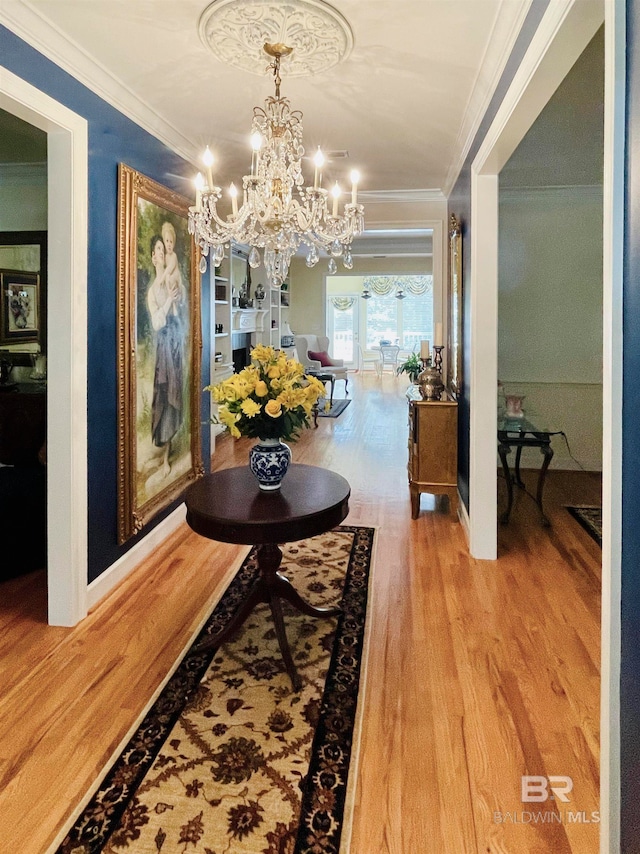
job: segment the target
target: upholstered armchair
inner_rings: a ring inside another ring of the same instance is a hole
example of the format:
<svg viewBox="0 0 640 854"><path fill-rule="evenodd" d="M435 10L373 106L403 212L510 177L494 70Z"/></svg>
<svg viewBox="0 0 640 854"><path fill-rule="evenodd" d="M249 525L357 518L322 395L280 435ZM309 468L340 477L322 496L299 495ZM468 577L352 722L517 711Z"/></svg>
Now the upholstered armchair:
<svg viewBox="0 0 640 854"><path fill-rule="evenodd" d="M329 354L329 337L306 333L294 336L298 359L307 371L318 373L332 374L336 380L345 380L345 393L348 393L348 375L342 359L333 359Z"/></svg>

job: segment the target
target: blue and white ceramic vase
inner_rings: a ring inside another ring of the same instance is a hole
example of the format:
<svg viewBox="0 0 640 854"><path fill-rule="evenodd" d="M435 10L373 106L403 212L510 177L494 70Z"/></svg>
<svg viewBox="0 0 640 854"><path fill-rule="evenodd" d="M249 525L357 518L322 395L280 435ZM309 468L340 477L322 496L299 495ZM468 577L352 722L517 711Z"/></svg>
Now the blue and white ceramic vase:
<svg viewBox="0 0 640 854"><path fill-rule="evenodd" d="M278 490L291 462L291 451L289 447L278 439L260 439L257 444L252 447L249 454L249 468L258 481L260 489L266 491Z"/></svg>

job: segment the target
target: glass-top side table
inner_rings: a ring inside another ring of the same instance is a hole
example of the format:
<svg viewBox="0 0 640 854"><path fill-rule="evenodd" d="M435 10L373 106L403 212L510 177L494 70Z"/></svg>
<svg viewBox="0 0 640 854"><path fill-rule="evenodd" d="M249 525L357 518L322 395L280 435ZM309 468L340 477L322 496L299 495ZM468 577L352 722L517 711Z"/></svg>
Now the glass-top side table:
<svg viewBox="0 0 640 854"><path fill-rule="evenodd" d="M502 524L508 524L513 502L513 480L521 488L527 491L520 475L520 464L523 447L539 447L543 456L543 461L539 471L536 495L534 499L538 507L545 527L551 525L544 512L543 505L543 493L546 473L554 453L550 443L553 432L539 427L526 418L510 418L500 413L497 426L498 452L502 465L507 486L508 498L507 508L500 518ZM514 476L510 472L508 460L508 456L512 448L516 448Z"/></svg>

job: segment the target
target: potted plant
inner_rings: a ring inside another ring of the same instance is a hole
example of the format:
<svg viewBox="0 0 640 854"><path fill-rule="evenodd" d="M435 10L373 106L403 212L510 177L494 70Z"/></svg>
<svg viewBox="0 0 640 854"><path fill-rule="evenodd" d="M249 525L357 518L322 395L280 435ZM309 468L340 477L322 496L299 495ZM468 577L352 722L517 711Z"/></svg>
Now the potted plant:
<svg viewBox="0 0 640 854"><path fill-rule="evenodd" d="M402 364L397 367L397 374L406 373L413 384L417 383L417 379L423 368L421 360L417 353L412 353Z"/></svg>

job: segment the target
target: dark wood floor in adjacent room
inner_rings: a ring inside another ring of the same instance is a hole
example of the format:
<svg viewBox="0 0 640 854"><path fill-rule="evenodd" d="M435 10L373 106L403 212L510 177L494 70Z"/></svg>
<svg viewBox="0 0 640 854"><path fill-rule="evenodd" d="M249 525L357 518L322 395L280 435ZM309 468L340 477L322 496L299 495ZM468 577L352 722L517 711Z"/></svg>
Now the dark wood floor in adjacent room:
<svg viewBox="0 0 640 854"><path fill-rule="evenodd" d="M294 461L325 466L343 474L353 485L348 523L378 527L370 619L372 630L351 854L597 854L599 825L590 819L598 807L600 664L600 548L569 514L564 504L600 504L600 477L596 474L549 472L544 505L553 527L541 527L534 503L520 492L509 524L499 529L499 560L492 562L470 559L462 526L426 495L419 518L412 522L407 477L407 419L404 378L355 375L348 385L353 402L338 419L323 418L293 446ZM72 629L47 627L44 573L27 576L0 585L0 853L45 854L220 593L221 577L246 550L202 539L184 525L79 625ZM569 802L521 803L521 776L567 775L574 782ZM224 438L218 442L215 467L246 463L249 442ZM549 813L543 824L526 820L525 811Z"/></svg>

